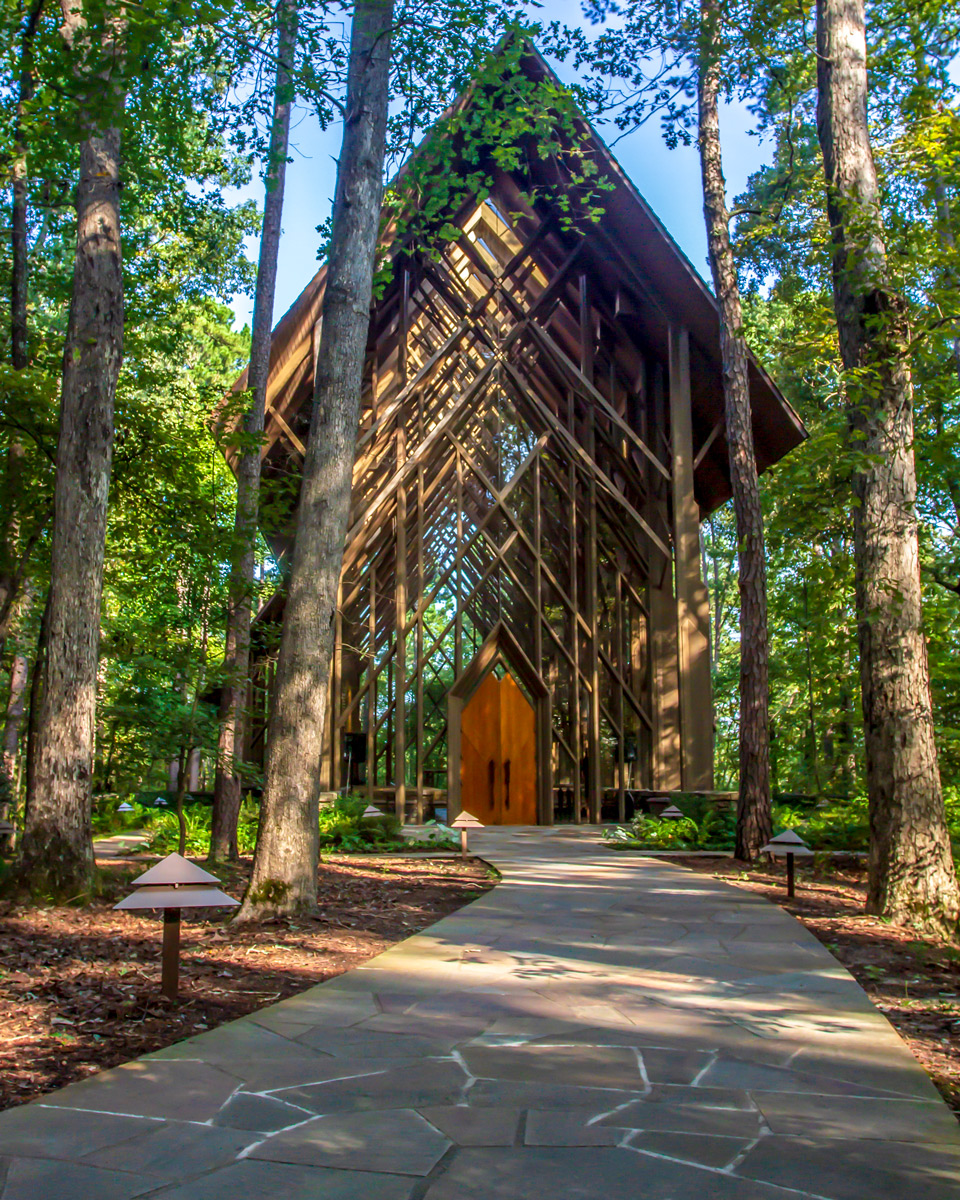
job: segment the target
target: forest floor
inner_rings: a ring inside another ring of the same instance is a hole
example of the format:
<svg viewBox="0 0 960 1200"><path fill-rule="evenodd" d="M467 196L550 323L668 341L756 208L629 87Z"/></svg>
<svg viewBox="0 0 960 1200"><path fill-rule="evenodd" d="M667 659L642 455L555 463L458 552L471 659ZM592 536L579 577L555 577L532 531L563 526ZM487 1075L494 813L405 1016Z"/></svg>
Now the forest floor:
<svg viewBox="0 0 960 1200"><path fill-rule="evenodd" d="M0 907L0 1109L24 1103L77 1080L257 1010L350 969L461 907L493 886L490 869L477 859L392 859L353 855L325 857L319 878L319 909L316 918L268 922L236 930L229 925L229 913L198 916L185 911L182 925L180 999L175 1006L159 995L161 921L158 913L114 912L112 905L130 891L130 880L143 872L145 862L100 863L101 895L91 905L32 907L8 904ZM250 860L234 868L218 868L224 890L239 897L249 876Z"/></svg>
<svg viewBox="0 0 960 1200"><path fill-rule="evenodd" d="M797 866L796 899L787 899L785 867L779 864L750 867L734 859L706 859L691 855L670 860L764 895L802 921L854 977L903 1038L960 1120L960 948L944 942L920 939L916 932L865 914L866 866L853 860L847 866L832 864L825 870Z"/></svg>

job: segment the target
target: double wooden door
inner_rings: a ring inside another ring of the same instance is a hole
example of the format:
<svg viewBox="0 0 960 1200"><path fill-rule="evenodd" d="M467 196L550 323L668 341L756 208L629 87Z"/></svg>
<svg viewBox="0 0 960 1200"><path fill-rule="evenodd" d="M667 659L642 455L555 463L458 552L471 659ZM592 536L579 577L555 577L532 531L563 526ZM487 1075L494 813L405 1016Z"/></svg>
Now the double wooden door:
<svg viewBox="0 0 960 1200"><path fill-rule="evenodd" d="M492 671L485 676L461 713L461 806L485 824L537 824L537 789L536 716L534 708L509 673L498 680Z"/></svg>

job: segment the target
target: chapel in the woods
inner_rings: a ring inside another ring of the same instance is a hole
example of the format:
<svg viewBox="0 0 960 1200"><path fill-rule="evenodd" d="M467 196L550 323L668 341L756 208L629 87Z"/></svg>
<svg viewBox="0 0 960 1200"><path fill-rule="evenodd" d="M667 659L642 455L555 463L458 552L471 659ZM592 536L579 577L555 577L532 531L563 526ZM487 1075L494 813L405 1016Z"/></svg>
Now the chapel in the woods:
<svg viewBox="0 0 960 1200"><path fill-rule="evenodd" d="M527 154L526 170L550 185L531 207L516 177L498 170L490 196L450 216L462 232L437 256L395 247L391 280L373 306L337 625L324 782L331 792L348 787L413 822L445 803L450 818L464 807L486 824L622 819L633 789L708 790L714 785L708 598L701 570L699 522L730 497L717 305L709 291L605 146L590 132L586 144L609 183L599 223L570 229L557 210L556 162ZM308 434L324 275L322 267L273 332L263 465L266 496L298 473ZM804 439L802 423L760 365L750 363L757 466L766 469ZM261 716L247 746L248 758L262 762L271 662L269 647L260 650L255 701ZM263 530L281 566L292 545L292 525ZM279 592L257 618L260 630L276 628L284 602ZM548 66L531 50L522 65L531 78L550 77Z"/></svg>

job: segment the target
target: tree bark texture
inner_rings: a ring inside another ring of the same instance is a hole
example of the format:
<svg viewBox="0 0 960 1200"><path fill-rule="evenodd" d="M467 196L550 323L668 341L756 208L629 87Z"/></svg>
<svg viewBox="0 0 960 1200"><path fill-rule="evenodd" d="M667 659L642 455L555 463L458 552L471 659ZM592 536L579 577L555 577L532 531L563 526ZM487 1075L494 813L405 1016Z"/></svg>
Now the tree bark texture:
<svg viewBox="0 0 960 1200"><path fill-rule="evenodd" d="M329 709L329 679L333 645L333 626L351 493L361 389L381 209L393 0L359 0L354 9L343 140L333 209L331 241L315 377L313 412L304 466L293 555L268 735L265 789L252 878L239 915L241 921L280 911L286 913L316 907L319 791L323 735Z"/></svg>
<svg viewBox="0 0 960 1200"><path fill-rule="evenodd" d="M41 617L33 665L30 675L30 693L27 732L25 771L25 791L23 825L26 828L36 792L36 776L37 746L46 648L49 629L50 599L48 591Z"/></svg>
<svg viewBox="0 0 960 1200"><path fill-rule="evenodd" d="M19 736L25 711L28 674L28 664L26 656L21 653L14 653L10 670L10 682L3 739L3 771L12 787L15 776Z"/></svg>
<svg viewBox="0 0 960 1200"><path fill-rule="evenodd" d="M224 683L221 695L219 744L215 779L209 859L238 859L237 827L241 801L241 780L236 766L243 756L243 730L250 661L250 631L258 520L261 461L260 441L264 426L272 326L283 203L298 24L298 0L283 0L278 11L278 56L263 220L252 325L252 340L247 381L252 400L243 422L245 439L237 458L237 501L234 532L235 558L231 567L230 596L225 643Z"/></svg>
<svg viewBox="0 0 960 1200"><path fill-rule="evenodd" d="M119 200L120 108L116 86L98 75L81 100L86 135L80 145L80 170L77 191L77 234L72 291L64 353L52 534L49 627L37 744L35 790L24 831L20 869L27 885L53 893L83 891L92 875L91 806L95 707L106 518L114 432L114 397L122 358L123 304ZM77 9L65 10L66 37L77 32ZM106 114L115 124L99 124Z"/></svg>
<svg viewBox="0 0 960 1200"><path fill-rule="evenodd" d="M743 328L741 300L730 238L730 223L722 165L718 104L719 74L713 55L713 30L717 18L716 5L710 0L701 5L702 27L708 36L698 76L699 146L709 256L719 309L726 435L738 541L740 634L739 791L737 817L736 855L751 862L772 833L769 750L767 601L763 520L754 448L749 381L749 356Z"/></svg>
<svg viewBox="0 0 960 1200"><path fill-rule="evenodd" d="M907 358L908 330L904 303L890 288L875 169L868 131L865 16L863 0L817 0L818 93L817 125L826 178L828 215L832 231L834 300L848 400L854 471L854 544L861 683L871 835L867 910L940 934L954 932L960 904L944 810L934 735L926 644L922 627L913 435L912 381Z"/></svg>

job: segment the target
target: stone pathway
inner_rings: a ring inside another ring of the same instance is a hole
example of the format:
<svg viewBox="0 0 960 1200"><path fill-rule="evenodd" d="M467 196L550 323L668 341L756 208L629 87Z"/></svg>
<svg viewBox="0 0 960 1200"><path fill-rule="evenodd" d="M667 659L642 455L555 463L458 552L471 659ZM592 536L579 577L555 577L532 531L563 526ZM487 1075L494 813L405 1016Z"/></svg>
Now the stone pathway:
<svg viewBox="0 0 960 1200"><path fill-rule="evenodd" d="M603 851L590 830L489 830L472 844L503 872L502 884L476 902L349 973L266 1010L0 1115L1 1200L122 1200L146 1195L172 1200L684 1200L960 1200L960 1127L903 1044L853 981L801 924L762 898L661 861Z"/></svg>

